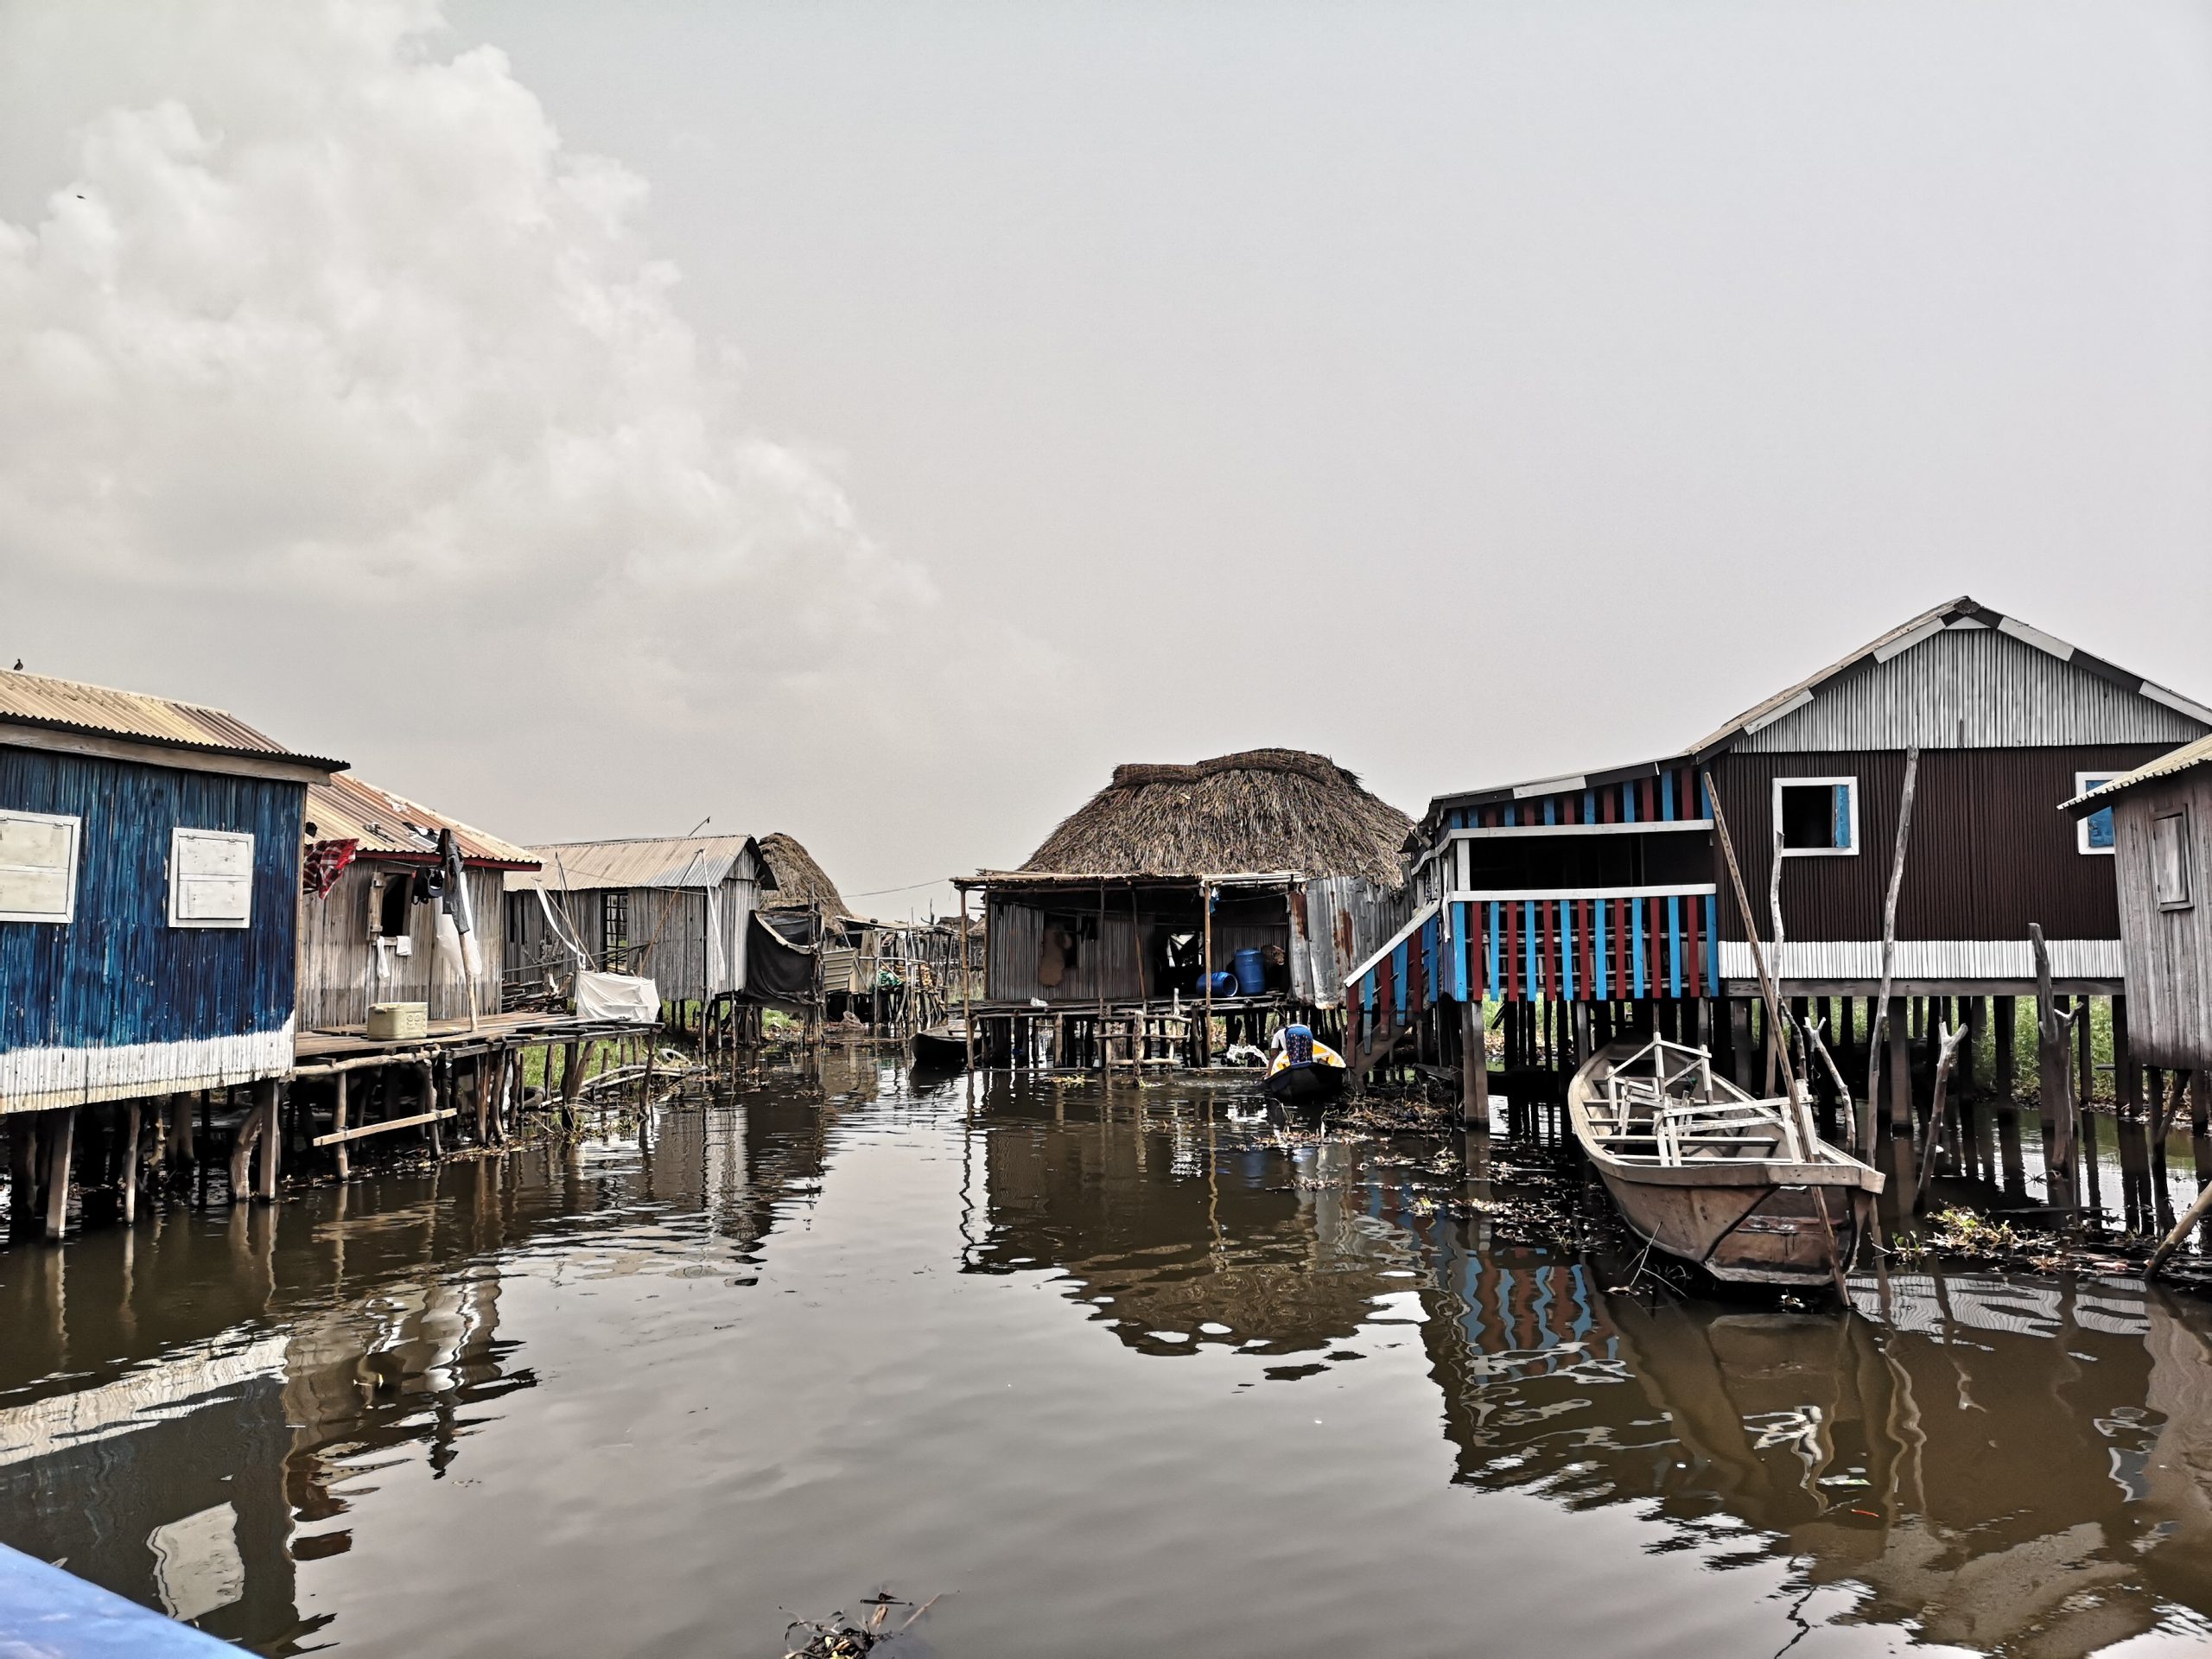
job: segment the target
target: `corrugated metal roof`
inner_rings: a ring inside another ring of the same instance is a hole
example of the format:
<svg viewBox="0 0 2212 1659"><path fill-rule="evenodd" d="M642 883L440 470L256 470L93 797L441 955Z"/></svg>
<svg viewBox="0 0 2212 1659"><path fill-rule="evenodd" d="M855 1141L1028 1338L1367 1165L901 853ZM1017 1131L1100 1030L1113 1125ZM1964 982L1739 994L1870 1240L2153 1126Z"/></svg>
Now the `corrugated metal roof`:
<svg viewBox="0 0 2212 1659"><path fill-rule="evenodd" d="M0 723L82 733L202 752L289 760L328 771L342 771L345 762L307 755L289 749L222 710L141 694L18 671L0 671Z"/></svg>
<svg viewBox="0 0 2212 1659"><path fill-rule="evenodd" d="M703 889L721 885L750 856L762 890L774 890L774 879L754 837L745 836L633 839L550 844L531 849L529 853L543 864L540 872L511 872L505 883L509 892L541 887L554 892L633 887Z"/></svg>
<svg viewBox="0 0 2212 1659"><path fill-rule="evenodd" d="M2061 810L2078 815L2102 809L2113 798L2143 784L2185 772L2212 760L2212 735L2208 735L2164 754L2127 773L2063 803Z"/></svg>
<svg viewBox="0 0 2212 1659"><path fill-rule="evenodd" d="M429 859L436 856L439 830L450 828L459 843L465 862L479 866L535 869L540 861L530 849L511 843L408 799L375 787L357 778L341 775L309 788L306 819L314 827L310 838L317 841L353 839L360 842L360 855Z"/></svg>

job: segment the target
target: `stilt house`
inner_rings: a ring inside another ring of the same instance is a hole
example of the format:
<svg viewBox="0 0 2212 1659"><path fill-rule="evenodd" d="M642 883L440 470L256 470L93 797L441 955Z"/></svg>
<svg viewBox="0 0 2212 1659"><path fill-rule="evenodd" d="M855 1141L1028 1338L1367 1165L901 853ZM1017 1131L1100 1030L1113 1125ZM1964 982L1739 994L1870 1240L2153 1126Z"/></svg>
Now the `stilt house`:
<svg viewBox="0 0 2212 1659"><path fill-rule="evenodd" d="M1363 934L1378 940L1393 918L1409 818L1363 789L1355 775L1318 753L1265 748L1186 765L1125 765L1017 871L984 871L957 886L982 893L986 922L986 995L978 1014L1017 1017L1036 1010L1105 1012L1208 1004L1255 1037L1270 1018L1336 1007ZM1208 988L1208 976L1235 972L1242 951L1247 976L1232 988Z"/></svg>
<svg viewBox="0 0 2212 1659"><path fill-rule="evenodd" d="M2125 950L2133 1058L2147 1065L2190 1071L2199 1091L2212 1067L2212 894L2205 885L2212 876L2212 738L2208 736L2069 799L2065 809L2081 823L2081 840L2111 849Z"/></svg>
<svg viewBox="0 0 2212 1659"><path fill-rule="evenodd" d="M251 1082L273 1087L294 1065L302 821L308 791L342 769L343 762L298 754L218 709L18 672L0 672L0 1117L45 1114L44 1175L35 1173L29 1135L16 1135L11 1181L20 1221L35 1187L45 1188L48 1230L60 1234L76 1107L169 1095Z"/></svg>
<svg viewBox="0 0 2212 1659"><path fill-rule="evenodd" d="M664 1003L711 1005L721 1001L811 1001L813 956L767 929L758 913L777 890L776 878L756 839L747 835L552 843L529 849L540 868L506 873L506 947L510 982L526 988L563 984L580 951L595 969L651 977Z"/></svg>
<svg viewBox="0 0 2212 1659"><path fill-rule="evenodd" d="M2062 988L2107 996L2121 989L2124 962L2108 838L2050 808L2212 729L2212 710L1972 599L1962 597L1908 620L1848 656L1783 689L1679 752L1650 760L1437 797L1420 826L1414 913L1386 947L1359 965L1354 996L1363 1056L1377 1054L1443 998L1466 1008L1500 1000L1510 1062L1539 1049L1560 1062L1620 1024L1721 1039L1747 1077L1755 962L1717 829L1726 820L1755 923L1784 997L1841 999L1834 1031L1847 1038L1853 998L1877 995L1882 984L1885 906L1909 760L1916 756L1916 798L1896 914L1892 995L1974 999L2032 992L2031 923L2042 926ZM1573 1041L1558 1030L1560 1008L1580 1024Z"/></svg>
<svg viewBox="0 0 2212 1659"><path fill-rule="evenodd" d="M470 985L435 950L434 886L440 875L441 831L451 831L458 845L469 888L479 961L473 1006L482 1014L500 1011L505 964L505 874L537 871L539 861L526 849L346 775L311 790L305 831L309 848L302 932L301 1024L306 1029L335 1031L364 1026L373 1002L425 1002L432 1021L464 1018L471 1013Z"/></svg>

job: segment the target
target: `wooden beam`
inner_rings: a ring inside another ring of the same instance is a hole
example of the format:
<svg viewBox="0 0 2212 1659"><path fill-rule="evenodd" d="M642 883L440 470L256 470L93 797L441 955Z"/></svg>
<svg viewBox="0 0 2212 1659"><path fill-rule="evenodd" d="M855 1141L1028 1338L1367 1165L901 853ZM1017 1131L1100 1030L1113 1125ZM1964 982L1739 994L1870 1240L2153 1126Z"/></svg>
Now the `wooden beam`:
<svg viewBox="0 0 2212 1659"><path fill-rule="evenodd" d="M448 1107L417 1115L354 1127L315 1138L312 1143L317 1147L343 1143L380 1133L419 1126L457 1116L456 1109Z"/></svg>

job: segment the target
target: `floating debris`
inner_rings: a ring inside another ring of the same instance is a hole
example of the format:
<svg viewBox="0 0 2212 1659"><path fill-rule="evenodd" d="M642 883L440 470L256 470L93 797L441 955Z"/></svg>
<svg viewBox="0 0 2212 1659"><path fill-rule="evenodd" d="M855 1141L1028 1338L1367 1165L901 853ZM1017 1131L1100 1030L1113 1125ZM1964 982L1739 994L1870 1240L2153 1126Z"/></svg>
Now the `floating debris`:
<svg viewBox="0 0 2212 1659"><path fill-rule="evenodd" d="M941 1599L936 1595L918 1605L883 1592L863 1604L874 1609L863 1621L855 1622L840 1610L825 1621L798 1620L786 1626L785 1659L856 1659L887 1646L910 1629ZM903 1621L894 1627L887 1624L893 1608L913 1608ZM798 1645L792 1645L795 1637L805 1637Z"/></svg>

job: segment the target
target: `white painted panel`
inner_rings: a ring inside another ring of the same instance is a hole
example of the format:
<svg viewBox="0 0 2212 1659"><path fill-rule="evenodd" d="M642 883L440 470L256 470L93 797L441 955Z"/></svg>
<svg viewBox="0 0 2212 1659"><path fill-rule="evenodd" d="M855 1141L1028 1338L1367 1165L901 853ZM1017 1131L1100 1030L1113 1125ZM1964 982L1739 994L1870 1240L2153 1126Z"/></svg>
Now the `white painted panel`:
<svg viewBox="0 0 2212 1659"><path fill-rule="evenodd" d="M171 835L169 922L172 926L245 928L250 924L254 839L251 834L177 827Z"/></svg>
<svg viewBox="0 0 2212 1659"><path fill-rule="evenodd" d="M0 920L67 924L73 919L81 820L74 817L6 810L0 812Z"/></svg>
<svg viewBox="0 0 2212 1659"><path fill-rule="evenodd" d="M289 1073L294 1059L294 1026L289 1020L279 1030L175 1042L100 1046L27 1048L0 1052L0 1114L229 1086Z"/></svg>
<svg viewBox="0 0 2212 1659"><path fill-rule="evenodd" d="M1893 969L1896 979L1915 981L2030 981L2036 976L2032 946L2024 940L1897 941ZM1777 950L1770 947L1770 963L1779 979L1865 982L1880 980L1882 948L1879 940L1789 940ZM2120 940L2060 940L2049 942L2054 976L2062 980L2118 980L2124 977L2124 954ZM1745 941L1722 941L1719 963L1724 978L1749 981L1758 977L1750 945Z"/></svg>

